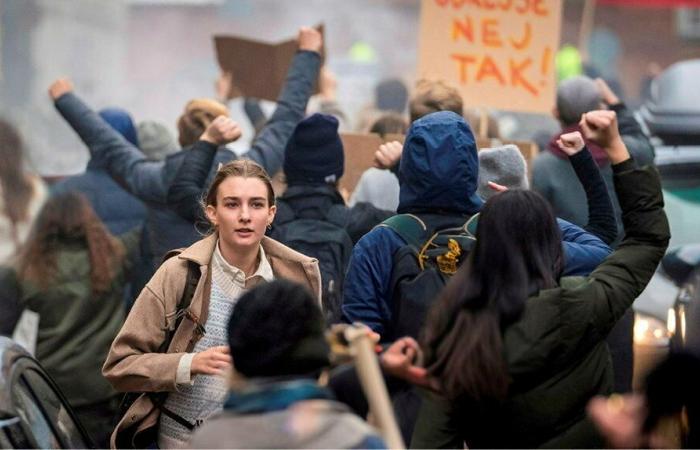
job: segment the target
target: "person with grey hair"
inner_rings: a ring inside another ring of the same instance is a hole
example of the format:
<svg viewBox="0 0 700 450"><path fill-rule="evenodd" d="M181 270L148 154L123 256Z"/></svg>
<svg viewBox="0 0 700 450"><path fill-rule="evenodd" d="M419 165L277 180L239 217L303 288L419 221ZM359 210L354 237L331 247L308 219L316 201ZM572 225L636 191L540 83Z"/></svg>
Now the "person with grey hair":
<svg viewBox="0 0 700 450"><path fill-rule="evenodd" d="M498 188L493 186L492 183L511 189L529 189L529 184L527 174L527 164L519 149L514 144L509 144L504 146L489 148L484 148L478 151L479 161L479 166L478 187L477 192L482 199L487 200L493 195L498 192Z"/></svg>
<svg viewBox="0 0 700 450"><path fill-rule="evenodd" d="M157 121L151 120L144 120L137 124L137 134L140 149L149 160L159 161L163 160L168 156L180 150L173 135L165 125Z"/></svg>
<svg viewBox="0 0 700 450"><path fill-rule="evenodd" d="M616 112L619 132L633 159L640 165L653 164L654 152L652 145L626 106L601 78L593 79L583 76L578 76L563 81L557 89L556 104L553 114L561 123L562 131L550 139L548 146L532 161L532 188L548 200L557 216L582 227L588 223L588 204L585 191L577 180L576 175L568 156L556 144L562 134L580 130L579 123L583 115L602 106ZM616 392L627 392L631 390L633 365L633 313L630 308L608 337L608 342L613 358ZM612 246L621 240L621 210L613 185L613 175L610 163L603 149L593 142L585 141L586 145L600 169L613 205L617 226L617 238Z"/></svg>

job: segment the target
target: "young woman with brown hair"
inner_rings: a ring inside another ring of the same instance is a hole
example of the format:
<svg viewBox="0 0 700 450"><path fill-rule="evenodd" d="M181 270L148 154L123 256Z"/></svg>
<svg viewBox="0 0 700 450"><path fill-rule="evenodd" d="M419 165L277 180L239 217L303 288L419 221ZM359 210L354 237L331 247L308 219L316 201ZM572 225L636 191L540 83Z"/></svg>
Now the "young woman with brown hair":
<svg viewBox="0 0 700 450"><path fill-rule="evenodd" d="M283 278L300 283L310 291L320 303L320 274L317 260L304 256L265 236L265 230L271 224L275 214L274 195L268 174L257 164L248 160L237 160L220 167L205 197L205 213L213 228L212 234L165 261L141 293L113 345L103 369L104 376L120 391L145 392L131 406L118 425L112 437L112 446L143 446L156 440L162 449L185 445L193 428L221 409L228 391L227 381L223 375L232 366L227 345L226 326L237 299L249 289L262 282ZM200 275L189 307L178 312L178 304L184 291L190 264L195 265ZM178 317L182 317L165 354L160 350L166 338L166 330L174 328Z"/></svg>
<svg viewBox="0 0 700 450"><path fill-rule="evenodd" d="M20 288L19 305L38 314L39 322L35 356L57 383L97 444L103 446L107 444L118 402L117 393L101 375L101 363L107 355L111 343L122 325L125 316L123 295L126 273L136 252L138 241L137 231L117 238L111 235L82 194L75 192L67 192L51 196L38 215L14 267L17 284Z"/></svg>

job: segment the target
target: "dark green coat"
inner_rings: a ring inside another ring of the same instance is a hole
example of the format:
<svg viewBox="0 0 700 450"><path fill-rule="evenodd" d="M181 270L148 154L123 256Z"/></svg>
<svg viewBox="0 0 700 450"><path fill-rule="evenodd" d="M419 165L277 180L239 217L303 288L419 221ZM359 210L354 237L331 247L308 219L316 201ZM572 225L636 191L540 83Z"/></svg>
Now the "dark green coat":
<svg viewBox="0 0 700 450"><path fill-rule="evenodd" d="M659 176L654 168L634 169L632 161L615 166L615 185L622 208L626 235L620 246L588 277L562 278L559 287L542 291L527 300L525 311L518 321L506 329L504 336L504 352L512 381L506 401L500 405L452 404L442 397L432 394L426 396L410 445L415 448L463 448L463 440L471 448L597 447L602 445L591 424L586 418L585 407L591 396L610 393L612 386L612 367L609 352L604 340L610 330L648 283L665 251L670 235L668 224L664 211Z"/></svg>
<svg viewBox="0 0 700 450"><path fill-rule="evenodd" d="M20 281L21 293L21 305L39 314L39 326L35 356L58 385L72 406L81 406L106 400L117 394L102 375L101 370L112 342L123 324L125 317L124 289L126 272L136 252L139 234L135 231L127 234L121 239L127 250L127 256L122 266L118 268L109 292L95 296L91 292L89 255L84 241L58 244L56 275L46 288L41 288L32 282Z"/></svg>

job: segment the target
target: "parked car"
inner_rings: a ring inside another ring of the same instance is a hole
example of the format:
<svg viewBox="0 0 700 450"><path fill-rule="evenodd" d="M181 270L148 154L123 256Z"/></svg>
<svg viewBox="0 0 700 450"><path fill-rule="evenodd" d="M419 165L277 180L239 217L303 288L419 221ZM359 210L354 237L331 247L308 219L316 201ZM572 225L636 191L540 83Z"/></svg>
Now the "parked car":
<svg viewBox="0 0 700 450"><path fill-rule="evenodd" d="M57 386L36 360L21 347L9 338L0 336L0 448L8 449L19 448L94 448L92 441L76 417L67 401Z"/></svg>
<svg viewBox="0 0 700 450"><path fill-rule="evenodd" d="M663 72L652 84L651 98L639 109L637 117L652 139L656 153L655 162L661 174L665 205L671 228L672 235L668 253L647 288L634 304L636 315L634 332L635 348L635 386L639 384L648 370L667 354L670 345L682 345L684 333L688 325L684 318L690 305L700 302L698 295L700 275L696 259L691 258L695 244L700 244L700 91L697 80L700 80L700 59L676 63ZM687 272L682 277L677 268L682 265Z"/></svg>

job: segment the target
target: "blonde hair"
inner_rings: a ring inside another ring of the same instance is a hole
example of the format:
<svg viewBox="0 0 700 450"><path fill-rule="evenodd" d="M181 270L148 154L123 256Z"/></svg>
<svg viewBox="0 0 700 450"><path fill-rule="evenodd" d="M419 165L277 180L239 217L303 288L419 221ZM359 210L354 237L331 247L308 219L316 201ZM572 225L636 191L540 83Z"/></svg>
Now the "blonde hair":
<svg viewBox="0 0 700 450"><path fill-rule="evenodd" d="M183 148L194 144L213 120L220 115L229 117L229 112L226 106L215 100L204 98L198 98L189 101L186 105L183 113L179 118L177 123L178 133L178 141Z"/></svg>
<svg viewBox="0 0 700 450"><path fill-rule="evenodd" d="M461 96L457 89L446 82L442 80L433 80L421 79L416 84L415 91L409 103L410 117L411 122L431 113L441 111L451 111L463 116L463 101Z"/></svg>
<svg viewBox="0 0 700 450"><path fill-rule="evenodd" d="M245 159L235 160L220 166L207 192L202 205L205 209L208 205L217 206L217 194L219 186L224 180L230 177L257 178L263 182L267 189L267 194L268 206L273 206L275 203L275 195L272 186L271 180L265 169L253 161Z"/></svg>

